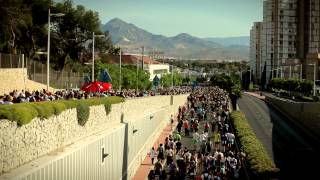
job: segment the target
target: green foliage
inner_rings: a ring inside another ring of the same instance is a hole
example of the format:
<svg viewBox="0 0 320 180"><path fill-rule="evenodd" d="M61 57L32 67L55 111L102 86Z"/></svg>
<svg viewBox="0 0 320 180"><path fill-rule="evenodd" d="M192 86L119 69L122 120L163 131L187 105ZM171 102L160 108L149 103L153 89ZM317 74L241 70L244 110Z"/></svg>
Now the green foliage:
<svg viewBox="0 0 320 180"><path fill-rule="evenodd" d="M55 113L55 109L53 107L51 103L45 102L39 102L31 105L37 110L38 114L38 116L43 119L46 119L53 115Z"/></svg>
<svg viewBox="0 0 320 180"><path fill-rule="evenodd" d="M77 114L78 124L82 126L84 126L88 120L90 112L89 106L86 104L82 102L78 102L80 103L77 106Z"/></svg>
<svg viewBox="0 0 320 180"><path fill-rule="evenodd" d="M241 90L240 79L238 76L234 75L228 76L224 74L219 74L221 75L215 75L211 77L211 81L213 85L218 86L223 89L227 91L228 93L236 98L240 98L241 96Z"/></svg>
<svg viewBox="0 0 320 180"><path fill-rule="evenodd" d="M53 115L58 115L66 109L77 108L78 116L79 124L84 125L86 121L86 116L87 116L86 112L79 112L82 110L86 111L86 108L90 106L99 105L104 104L108 115L111 109L111 104L119 103L124 101L124 99L120 97L108 97L106 98L97 98L78 100L62 100L50 102L51 101L45 102L24 103L9 105L0 105L0 119L7 119L12 121L16 121L19 126L29 123L33 118L38 117L45 119L50 117Z"/></svg>
<svg viewBox="0 0 320 180"><path fill-rule="evenodd" d="M160 82L162 86L166 87L170 87L172 84L172 82L174 86L178 86L182 84L183 80L182 76L179 74L175 72L174 73L172 78L172 74L165 74L161 76Z"/></svg>
<svg viewBox="0 0 320 180"><path fill-rule="evenodd" d="M239 139L241 144L244 149L244 151L247 155L246 159L248 162L250 170L252 171L255 176L259 177L259 179L267 179L275 175L279 170L275 165L274 163L269 157L264 147L260 141L257 138L251 127L245 117L243 113L239 111L235 111L231 113L231 115L232 121L234 125L236 132L237 136Z"/></svg>
<svg viewBox="0 0 320 180"><path fill-rule="evenodd" d="M58 115L62 113L63 111L67 109L67 108L66 104L65 104L61 102L52 102L52 106L54 110L54 115Z"/></svg>
<svg viewBox="0 0 320 180"><path fill-rule="evenodd" d="M293 92L298 92L302 94L303 95L310 95L313 88L313 82L309 80L290 79L273 78L269 83L269 88L273 89L276 91L286 91L290 93Z"/></svg>
<svg viewBox="0 0 320 180"><path fill-rule="evenodd" d="M107 116L111 111L111 104L107 103L104 104L104 105L106 113Z"/></svg>
<svg viewBox="0 0 320 180"><path fill-rule="evenodd" d="M151 83L149 80L149 76L150 76L148 72L144 71L140 68L138 70L138 78L137 75L137 71L136 66L130 65L122 65L122 69L121 67L122 73L121 72L122 80L122 88L129 89L134 89L137 87L138 89L147 90L151 88ZM112 79L112 85L114 89L115 89L119 88L120 82L120 69L119 64L107 64L103 63L100 61L96 61L95 68L97 71L96 77L100 77L101 78L101 73L103 73L104 69L107 69Z"/></svg>
<svg viewBox="0 0 320 180"><path fill-rule="evenodd" d="M25 106L19 105L21 106L16 106L12 108L12 111L11 111L13 115L12 116L13 119L11 120L19 119L19 121L17 123L18 126L23 126L21 125L26 124L30 122L32 122L30 121L38 115L37 109L31 108L31 106Z"/></svg>
<svg viewBox="0 0 320 180"><path fill-rule="evenodd" d="M197 77L195 76L188 76L184 78L183 77L182 83L190 84L191 83L195 81L196 81Z"/></svg>
<svg viewBox="0 0 320 180"><path fill-rule="evenodd" d="M35 0L31 1L23 0L11 0L9 1L1 1L0 12L0 52L15 54L20 53L24 54L29 58L33 58L37 56L34 52L41 51L47 48L48 16L48 10L50 7L51 13L63 13L64 17L57 17L51 16L51 60L50 65L55 69L59 70L67 66L73 71L77 72L85 71L86 67L82 63L91 58L91 54L92 44L87 45L87 41L92 39L92 32L99 34L104 34L105 38L95 38L95 48L102 52L108 51L113 52L118 50L112 46L111 36L106 32L102 32L98 13L87 9L81 5L74 6L72 0L67 0L56 2L56 3L51 0ZM81 63L79 58L79 53L83 54ZM85 55L90 54L90 56Z"/></svg>

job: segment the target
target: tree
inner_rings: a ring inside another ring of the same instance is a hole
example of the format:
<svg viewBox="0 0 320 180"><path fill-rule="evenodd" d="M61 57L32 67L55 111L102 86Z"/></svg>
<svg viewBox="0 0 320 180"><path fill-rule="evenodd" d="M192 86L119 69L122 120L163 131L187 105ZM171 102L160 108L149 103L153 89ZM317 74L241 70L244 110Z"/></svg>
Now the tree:
<svg viewBox="0 0 320 180"><path fill-rule="evenodd" d="M212 76L210 81L211 81L212 84L226 90L229 94L234 111L236 108L237 101L241 96L241 91L240 78L234 74L231 74L231 76L228 76L224 74L219 74L221 75L216 75Z"/></svg>
<svg viewBox="0 0 320 180"><path fill-rule="evenodd" d="M146 90L151 89L152 85L151 81L149 81L150 74L146 72L141 69L138 70L138 78L137 75L136 70L136 66L130 65L122 65L122 83L121 81L122 88L127 89L135 89L137 88L141 90ZM111 82L114 88L119 88L120 86L120 78L119 65L117 64L107 64L103 63L99 60L97 60L95 64L95 66L96 72L95 77L100 77L100 79L100 80L104 80L101 78L103 75L105 69L109 72L109 76L110 74L112 80Z"/></svg>
<svg viewBox="0 0 320 180"><path fill-rule="evenodd" d="M80 52L85 53L91 53L92 49L92 45L93 31L96 34L103 34L106 36L103 38L95 38L95 48L97 51L104 52L110 49L112 46L111 38L108 32L102 32L100 29L100 22L99 18L98 13L90 10L86 10L84 6L79 5L74 8L71 0L66 0L62 3L57 3L53 11L64 13L66 15L61 18L57 18L53 19L54 28L52 30L52 62L55 64L54 69L62 69L67 63L64 58L69 55L74 61L69 63L73 63L79 61L80 57ZM85 59L82 61L86 61Z"/></svg>

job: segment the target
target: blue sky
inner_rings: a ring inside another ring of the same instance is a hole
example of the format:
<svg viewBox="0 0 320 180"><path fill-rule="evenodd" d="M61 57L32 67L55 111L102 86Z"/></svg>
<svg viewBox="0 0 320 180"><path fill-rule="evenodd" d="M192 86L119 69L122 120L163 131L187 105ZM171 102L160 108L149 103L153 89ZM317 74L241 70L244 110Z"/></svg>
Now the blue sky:
<svg viewBox="0 0 320 180"><path fill-rule="evenodd" d="M155 34L159 34L167 36L174 36L180 33L188 33L195 36L202 37L218 37L241 36L249 36L251 26L253 22L262 20L263 0L73 0L74 4L82 4L87 8L99 12L100 19L103 24L116 17L133 24Z"/></svg>

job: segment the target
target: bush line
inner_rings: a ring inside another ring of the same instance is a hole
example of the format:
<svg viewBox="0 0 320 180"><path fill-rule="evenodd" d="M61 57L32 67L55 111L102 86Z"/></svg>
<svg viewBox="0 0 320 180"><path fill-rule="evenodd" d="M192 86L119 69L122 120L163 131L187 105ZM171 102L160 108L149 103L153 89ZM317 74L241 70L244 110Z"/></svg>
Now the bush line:
<svg viewBox="0 0 320 180"><path fill-rule="evenodd" d="M88 119L89 115L89 106L100 105L105 105L106 114L109 114L111 110L111 104L119 103L124 101L124 99L120 97L116 97L98 98L87 99L75 100L62 100L41 102L23 103L16 104L10 105L0 105L0 119L7 119L11 121L16 121L18 126L23 126L21 125L28 124L34 118L38 117L42 119L46 119L54 115L59 115L64 111L68 109L77 108L77 116L79 125L84 125Z"/></svg>
<svg viewBox="0 0 320 180"><path fill-rule="evenodd" d="M248 122L243 113L239 111L235 111L231 113L231 118L233 122L236 132L238 138L247 156L246 160L249 167L248 168L252 171L253 175L260 179L268 179L272 177L275 177L279 171L279 169L275 166L274 162L270 159L264 147L260 141L257 138L251 127Z"/></svg>

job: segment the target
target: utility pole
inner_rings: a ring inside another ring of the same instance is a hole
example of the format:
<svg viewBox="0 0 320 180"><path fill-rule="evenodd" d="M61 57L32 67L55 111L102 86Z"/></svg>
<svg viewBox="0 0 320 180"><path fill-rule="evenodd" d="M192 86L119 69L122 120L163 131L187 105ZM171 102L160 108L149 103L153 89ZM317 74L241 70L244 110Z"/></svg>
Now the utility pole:
<svg viewBox="0 0 320 180"><path fill-rule="evenodd" d="M138 68L139 64L139 60L137 57L137 62L136 67L137 65L136 74L136 94L138 90Z"/></svg>
<svg viewBox="0 0 320 180"><path fill-rule="evenodd" d="M121 46L120 49L120 61L119 59L120 63L119 61L120 66L119 64L120 68L119 66L120 70L119 85L119 90L121 93L122 87L122 74L121 70L122 66L122 57Z"/></svg>
<svg viewBox="0 0 320 180"><path fill-rule="evenodd" d="M144 46L142 46L142 70L144 70Z"/></svg>

